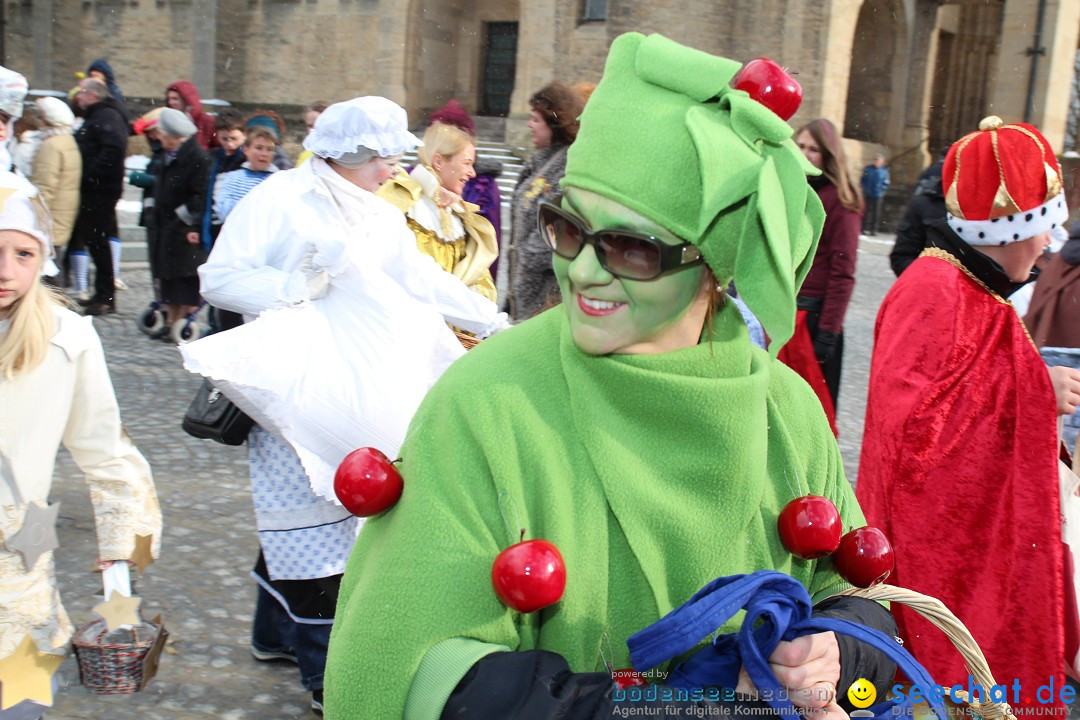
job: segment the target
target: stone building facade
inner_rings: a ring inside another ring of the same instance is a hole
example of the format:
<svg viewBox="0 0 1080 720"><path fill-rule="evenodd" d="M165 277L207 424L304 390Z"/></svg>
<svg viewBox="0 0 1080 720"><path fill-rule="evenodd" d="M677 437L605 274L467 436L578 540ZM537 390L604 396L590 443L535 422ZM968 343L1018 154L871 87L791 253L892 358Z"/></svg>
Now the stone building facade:
<svg viewBox="0 0 1080 720"><path fill-rule="evenodd" d="M891 158L894 177L902 186L930 160L929 151L974 128L981 117L990 113L1038 124L1058 151L1062 148L1074 58L1080 34L1079 0L4 0L4 63L25 73L34 87L66 88L93 57L106 56L117 70L124 92L135 97L160 98L166 83L179 78L193 79L204 96L242 102L302 105L315 99L338 100L362 94L382 94L404 105L416 123L453 96L475 113L504 116L509 141L520 141L530 94L551 80L598 81L609 42L624 31L659 32L692 47L742 60L766 55L797 71L806 98L792 125L825 115L842 127L855 165L882 148ZM498 132L504 125L497 120L484 125Z"/></svg>

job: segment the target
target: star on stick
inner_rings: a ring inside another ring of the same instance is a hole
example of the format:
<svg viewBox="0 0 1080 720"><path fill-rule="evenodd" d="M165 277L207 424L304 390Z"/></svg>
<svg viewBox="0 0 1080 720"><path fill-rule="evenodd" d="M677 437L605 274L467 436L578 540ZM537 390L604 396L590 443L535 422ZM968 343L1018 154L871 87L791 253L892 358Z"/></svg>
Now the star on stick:
<svg viewBox="0 0 1080 720"><path fill-rule="evenodd" d="M151 550L152 547L153 535L136 535L135 548L129 560L138 567L140 576L143 574L147 566L154 562Z"/></svg>
<svg viewBox="0 0 1080 720"><path fill-rule="evenodd" d="M112 631L124 625L137 625L140 621L137 610L141 602L141 596L129 597L122 594L118 591L113 591L107 601L94 606L93 610L105 620L108 631Z"/></svg>
<svg viewBox="0 0 1080 720"><path fill-rule="evenodd" d="M6 542L9 549L22 553L27 571L31 571L42 554L59 547L55 529L60 503L54 503L43 508L38 502L30 502L28 506L21 529Z"/></svg>
<svg viewBox="0 0 1080 720"><path fill-rule="evenodd" d="M48 706L53 704L52 677L64 659L63 655L42 652L37 649L28 633L23 638L12 654L0 660L0 711L5 711L26 699Z"/></svg>

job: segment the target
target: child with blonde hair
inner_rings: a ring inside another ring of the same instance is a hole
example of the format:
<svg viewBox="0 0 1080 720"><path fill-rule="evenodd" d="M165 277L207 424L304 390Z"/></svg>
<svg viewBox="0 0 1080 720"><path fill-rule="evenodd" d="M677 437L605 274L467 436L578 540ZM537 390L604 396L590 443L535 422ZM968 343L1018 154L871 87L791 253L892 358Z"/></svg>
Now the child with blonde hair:
<svg viewBox="0 0 1080 720"><path fill-rule="evenodd" d="M11 172L0 172L0 407L4 407L0 425L0 527L0 603L6 615L0 625L0 660L26 682L8 683L0 676L4 710L0 717L37 718L52 701L50 678L65 654L74 629L59 599L53 556L56 506L49 503L56 452L62 442L86 477L96 520L99 559L106 568L106 595L129 586L126 562L134 556L138 536L149 542L153 556L157 556L162 525L160 509L149 466L122 427L101 343L89 319L68 310L58 295L39 280L52 255L52 222L36 188Z"/></svg>

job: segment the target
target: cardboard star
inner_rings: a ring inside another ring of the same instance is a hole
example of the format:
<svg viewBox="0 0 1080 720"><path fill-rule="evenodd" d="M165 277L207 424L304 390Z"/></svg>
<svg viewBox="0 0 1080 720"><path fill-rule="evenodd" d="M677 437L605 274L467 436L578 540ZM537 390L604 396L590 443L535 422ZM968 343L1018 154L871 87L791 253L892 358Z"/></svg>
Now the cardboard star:
<svg viewBox="0 0 1080 720"><path fill-rule="evenodd" d="M157 673L160 661L161 654L169 637L169 633L162 622L161 615L159 614L153 619L152 623L158 627L158 635L154 643L141 661L142 669L142 678L139 689L143 689Z"/></svg>
<svg viewBox="0 0 1080 720"><path fill-rule="evenodd" d="M8 187L0 187L0 212L3 212L5 203L8 198L16 192L16 188Z"/></svg>
<svg viewBox="0 0 1080 720"><path fill-rule="evenodd" d="M27 633L12 654L0 660L0 711L5 711L26 699L48 706L53 704L52 677L64 659L63 655L40 652Z"/></svg>
<svg viewBox="0 0 1080 720"><path fill-rule="evenodd" d="M139 570L139 574L142 575L148 565L154 562L151 551L153 535L136 535L136 539L135 548L129 560L135 564Z"/></svg>
<svg viewBox="0 0 1080 720"><path fill-rule="evenodd" d="M22 526L6 543L9 549L22 553L27 571L31 571L41 555L60 546L54 529L61 504L55 503L43 508L38 502L30 502L28 506Z"/></svg>
<svg viewBox="0 0 1080 720"><path fill-rule="evenodd" d="M141 597L128 597L115 590L108 600L95 606L93 610L105 620L108 631L112 631L123 625L137 625L140 621L137 610L141 602Z"/></svg>

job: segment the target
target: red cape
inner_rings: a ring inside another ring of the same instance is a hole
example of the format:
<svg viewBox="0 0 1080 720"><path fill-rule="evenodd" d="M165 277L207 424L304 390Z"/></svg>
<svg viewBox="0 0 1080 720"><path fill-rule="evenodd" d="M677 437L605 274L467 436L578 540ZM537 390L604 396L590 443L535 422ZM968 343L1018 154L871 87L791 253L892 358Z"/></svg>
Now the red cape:
<svg viewBox="0 0 1080 720"><path fill-rule="evenodd" d="M1063 562L1057 466L1056 403L1047 370L1012 306L953 263L939 257L921 256L900 276L881 306L877 320L857 495L868 522L881 528L895 544L896 570L888 581L941 599L967 626L984 652L998 684L1022 683L1021 703L1053 678L1055 695L1064 682ZM903 642L940 685L967 684L968 673L960 656L943 633L913 613L893 603Z"/></svg>
<svg viewBox="0 0 1080 720"><path fill-rule="evenodd" d="M814 352L813 345L806 322L807 311L798 309L793 337L779 351L777 359L799 374L812 388L822 405L834 436L838 435L834 405L823 375L820 365Z"/></svg>

